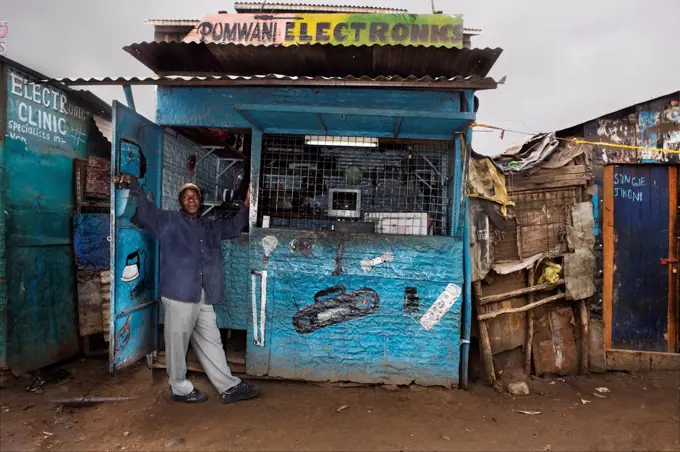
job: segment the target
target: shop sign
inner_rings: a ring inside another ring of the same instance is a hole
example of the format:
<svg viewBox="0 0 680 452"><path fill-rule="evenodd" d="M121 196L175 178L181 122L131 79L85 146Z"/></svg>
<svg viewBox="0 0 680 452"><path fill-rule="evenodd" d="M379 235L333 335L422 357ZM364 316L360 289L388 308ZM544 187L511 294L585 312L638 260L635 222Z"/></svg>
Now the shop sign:
<svg viewBox="0 0 680 452"><path fill-rule="evenodd" d="M438 14L428 15L406 14L335 14L214 14L204 17L196 27L185 37L184 42L229 43L248 45L273 45L286 46L312 44L323 44L341 46L380 45L409 45L429 47L462 47L463 39L463 15L450 15Z"/></svg>
<svg viewBox="0 0 680 452"><path fill-rule="evenodd" d="M41 83L33 78L10 69L7 75L7 115L6 134L7 138L22 141L27 145L33 142L48 144L56 148L65 149L84 150L86 146L88 118L91 116L89 112L71 103L66 94L50 85Z"/></svg>

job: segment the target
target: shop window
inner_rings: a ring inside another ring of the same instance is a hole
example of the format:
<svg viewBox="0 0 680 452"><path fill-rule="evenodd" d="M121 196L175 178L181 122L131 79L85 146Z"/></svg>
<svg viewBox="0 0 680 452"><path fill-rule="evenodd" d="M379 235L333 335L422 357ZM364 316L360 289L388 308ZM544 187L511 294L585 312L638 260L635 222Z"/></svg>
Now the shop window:
<svg viewBox="0 0 680 452"><path fill-rule="evenodd" d="M390 140L367 138L285 135L265 135L262 150L258 215L259 224L266 227L409 235L448 235L452 186L453 147L451 142Z"/></svg>

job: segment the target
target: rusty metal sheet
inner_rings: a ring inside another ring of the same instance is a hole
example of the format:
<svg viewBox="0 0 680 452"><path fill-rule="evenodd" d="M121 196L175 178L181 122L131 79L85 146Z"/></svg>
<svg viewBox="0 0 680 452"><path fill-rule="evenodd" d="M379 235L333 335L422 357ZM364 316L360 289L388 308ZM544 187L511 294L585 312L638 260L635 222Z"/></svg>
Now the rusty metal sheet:
<svg viewBox="0 0 680 452"><path fill-rule="evenodd" d="M110 173L111 175L110 162L106 159L89 155L88 159L86 175L85 194L88 197L100 199L106 199L110 198Z"/></svg>
<svg viewBox="0 0 680 452"><path fill-rule="evenodd" d="M277 74L292 76L332 76L377 77L386 75L406 77L441 77L472 76L485 77L502 52L500 48L490 49L425 48L413 46L372 46L334 47L322 45L311 45L286 47L256 46L232 44L161 42L143 42L124 47L126 51L159 75L193 75L230 74L234 75Z"/></svg>

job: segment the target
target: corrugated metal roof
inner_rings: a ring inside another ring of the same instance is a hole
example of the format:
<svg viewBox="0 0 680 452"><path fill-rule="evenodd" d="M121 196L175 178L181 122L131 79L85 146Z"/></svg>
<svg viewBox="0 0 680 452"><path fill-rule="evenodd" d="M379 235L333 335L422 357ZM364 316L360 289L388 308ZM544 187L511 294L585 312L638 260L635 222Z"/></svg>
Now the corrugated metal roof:
<svg viewBox="0 0 680 452"><path fill-rule="evenodd" d="M113 135L112 122L102 117L97 115L93 115L93 118L97 127L100 132L109 142L113 143L112 137Z"/></svg>
<svg viewBox="0 0 680 452"><path fill-rule="evenodd" d="M393 87L409 87L425 89L494 89L498 83L489 77L480 77L475 75L466 77L423 77L419 78L414 76L404 78L399 76L357 77L350 76L342 77L299 77L274 74L259 76L197 76L193 77L181 76L153 77L139 78L135 77L101 78L63 78L54 80L67 86L124 85L196 86L259 85L283 86L292 84L302 86L370 86Z"/></svg>
<svg viewBox="0 0 680 452"><path fill-rule="evenodd" d="M470 49L423 47L394 45L378 46L330 46L326 45L282 46L258 46L234 44L160 42L145 42L123 47L126 51L159 75L246 75L275 73L290 76L361 77L366 76L374 78L387 75L406 77L441 77L472 76L485 77L502 52L500 48Z"/></svg>
<svg viewBox="0 0 680 452"><path fill-rule="evenodd" d="M143 22L148 25L161 26L179 26L194 27L200 23L200 19L184 19L181 18L177 19L147 19Z"/></svg>
<svg viewBox="0 0 680 452"><path fill-rule="evenodd" d="M270 3L266 2L234 2L234 8L238 13L257 12L291 12L293 11L302 13L307 12L323 12L346 13L372 13L395 14L406 13L408 9L381 7L372 7L345 5L306 4L296 3Z"/></svg>

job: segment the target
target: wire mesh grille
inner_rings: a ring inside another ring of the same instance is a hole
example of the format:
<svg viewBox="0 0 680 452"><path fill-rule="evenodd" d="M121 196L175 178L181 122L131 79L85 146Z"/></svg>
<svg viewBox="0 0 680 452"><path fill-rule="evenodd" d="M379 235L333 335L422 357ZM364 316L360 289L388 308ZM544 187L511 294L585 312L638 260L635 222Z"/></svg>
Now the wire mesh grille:
<svg viewBox="0 0 680 452"><path fill-rule="evenodd" d="M430 141L386 141L367 138L333 137L314 137L295 135L265 135L263 142L260 183L259 220L263 226L320 230L341 230L345 232L372 232L390 234L431 235L446 235L448 231L450 179L452 160L451 143Z"/></svg>

